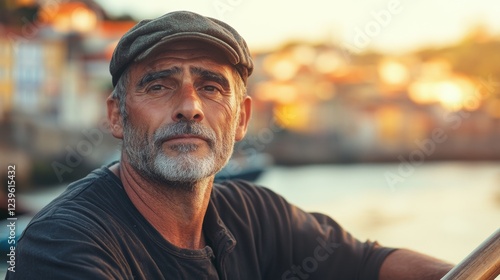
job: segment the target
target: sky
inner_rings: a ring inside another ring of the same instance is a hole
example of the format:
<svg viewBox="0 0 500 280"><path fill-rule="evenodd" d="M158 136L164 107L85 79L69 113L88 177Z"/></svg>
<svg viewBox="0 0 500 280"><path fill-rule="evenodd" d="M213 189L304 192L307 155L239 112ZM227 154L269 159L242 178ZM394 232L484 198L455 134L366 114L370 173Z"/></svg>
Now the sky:
<svg viewBox="0 0 500 280"><path fill-rule="evenodd" d="M188 10L225 21L234 27L245 38L251 49L258 50L267 50L279 46L288 41L300 39L312 42L334 42L358 52L374 49L388 53L404 53L424 47L447 45L460 39L475 26L481 24L487 27L490 32L500 37L500 2L496 0L355 0L348 1L332 0L304 0L300 1L286 0L136 0L96 0L109 14L118 15L127 13L138 19L151 18L159 16L170 11L181 10Z"/></svg>

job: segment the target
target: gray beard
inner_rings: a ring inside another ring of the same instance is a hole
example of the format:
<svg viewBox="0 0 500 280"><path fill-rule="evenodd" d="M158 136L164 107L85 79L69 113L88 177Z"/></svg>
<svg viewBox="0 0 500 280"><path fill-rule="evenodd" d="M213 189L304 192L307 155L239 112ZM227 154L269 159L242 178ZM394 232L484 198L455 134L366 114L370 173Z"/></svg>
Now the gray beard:
<svg viewBox="0 0 500 280"><path fill-rule="evenodd" d="M143 135L128 122L124 122L124 129L123 148L130 164L140 176L153 183L170 186L187 190L192 190L195 184L203 179L216 174L227 163L233 150L234 140L234 128L231 133L223 135L223 141L217 141L215 132L195 122L189 122L185 121L175 123L158 129L150 139L146 133ZM173 157L165 155L162 146L165 140L169 138L181 134L189 134L201 136L207 139L210 150L209 155L202 157L197 156L193 154L199 147L194 144L182 144L170 146L171 149L179 154Z"/></svg>

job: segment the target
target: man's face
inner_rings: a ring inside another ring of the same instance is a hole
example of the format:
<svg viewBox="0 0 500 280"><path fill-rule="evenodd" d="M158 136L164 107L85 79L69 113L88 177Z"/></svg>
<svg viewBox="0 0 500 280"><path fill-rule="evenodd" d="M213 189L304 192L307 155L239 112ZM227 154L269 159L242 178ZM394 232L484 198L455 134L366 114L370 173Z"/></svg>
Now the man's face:
<svg viewBox="0 0 500 280"><path fill-rule="evenodd" d="M193 182L212 176L224 166L231 155L235 140L239 140L245 135L249 106L242 106L246 99L241 102L237 95L242 93L235 92L235 78L231 66L219 50L196 42L179 42L160 49L150 54L143 60L131 66L126 98L127 119L123 121L123 148L128 162L136 171L147 179L158 183Z"/></svg>

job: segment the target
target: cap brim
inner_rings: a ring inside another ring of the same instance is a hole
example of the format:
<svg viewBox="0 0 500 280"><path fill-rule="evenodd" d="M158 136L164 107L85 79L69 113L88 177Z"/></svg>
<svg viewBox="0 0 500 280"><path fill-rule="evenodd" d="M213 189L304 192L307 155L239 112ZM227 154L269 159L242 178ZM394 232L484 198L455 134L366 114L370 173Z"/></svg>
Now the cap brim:
<svg viewBox="0 0 500 280"><path fill-rule="evenodd" d="M223 41L219 39L206 34L193 32L185 32L163 37L161 40L138 55L135 60L136 61L142 60L148 56L154 51L158 49L174 42L188 40L192 40L201 41L210 44L215 47L221 49L225 53L228 60L231 64L236 65L241 61L236 51L229 45Z"/></svg>

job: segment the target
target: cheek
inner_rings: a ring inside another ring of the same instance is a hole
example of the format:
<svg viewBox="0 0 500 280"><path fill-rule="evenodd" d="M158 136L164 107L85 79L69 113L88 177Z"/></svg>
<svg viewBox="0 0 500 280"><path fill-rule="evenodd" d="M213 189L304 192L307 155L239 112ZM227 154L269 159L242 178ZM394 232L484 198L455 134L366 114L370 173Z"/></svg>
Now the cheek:
<svg viewBox="0 0 500 280"><path fill-rule="evenodd" d="M157 129L165 118L165 108L156 108L157 104L142 103L137 103L132 106L127 106L128 117L128 121L134 128L138 130L142 133L152 134L155 130L156 127Z"/></svg>
<svg viewBox="0 0 500 280"><path fill-rule="evenodd" d="M237 121L237 111L236 106L234 101L228 100L222 100L220 101L211 101L208 105L205 110L205 117L211 125L220 139L231 137L231 136L235 129Z"/></svg>

